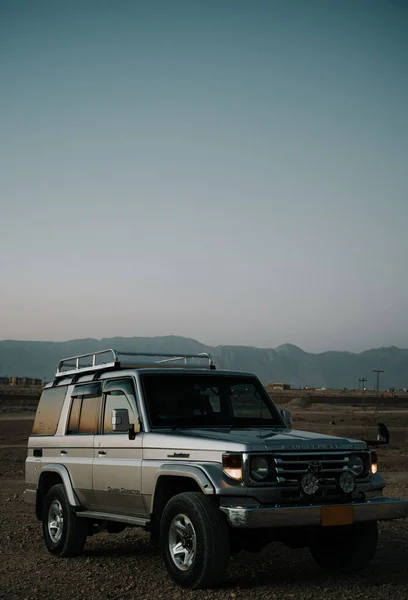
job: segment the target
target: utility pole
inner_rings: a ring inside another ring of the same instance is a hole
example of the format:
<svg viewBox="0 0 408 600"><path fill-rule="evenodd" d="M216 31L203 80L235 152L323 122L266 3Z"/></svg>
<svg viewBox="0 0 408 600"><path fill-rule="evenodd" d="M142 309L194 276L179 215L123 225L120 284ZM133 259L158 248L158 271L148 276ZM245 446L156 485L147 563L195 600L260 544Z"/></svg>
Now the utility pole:
<svg viewBox="0 0 408 600"><path fill-rule="evenodd" d="M362 397L362 408L365 408L365 396L364 398L365 392L365 383L367 380L367 378L363 377L362 376L359 380L360 383L361 381ZM367 430L368 426L367 421L365 418L365 438L367 438Z"/></svg>
<svg viewBox="0 0 408 600"><path fill-rule="evenodd" d="M365 383L367 380L367 378L363 377L359 379L359 383L361 383L361 387L362 393L364 396L365 390Z"/></svg>
<svg viewBox="0 0 408 600"><path fill-rule="evenodd" d="M384 371L379 369L373 369L372 372L376 373L376 389L378 395L379 393L379 379L380 373L384 373Z"/></svg>

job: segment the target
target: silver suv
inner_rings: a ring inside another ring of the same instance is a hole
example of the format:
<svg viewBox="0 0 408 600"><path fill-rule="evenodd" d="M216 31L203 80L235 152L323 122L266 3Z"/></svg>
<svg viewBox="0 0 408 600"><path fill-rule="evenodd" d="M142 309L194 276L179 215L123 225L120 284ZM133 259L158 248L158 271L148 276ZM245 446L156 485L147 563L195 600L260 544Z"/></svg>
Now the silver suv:
<svg viewBox="0 0 408 600"><path fill-rule="evenodd" d="M158 543L168 572L177 585L192 588L213 587L223 581L231 554L240 550L259 551L271 541L278 540L293 548L308 547L321 568L334 572L356 572L366 567L376 553L377 521L407 517L407 501L381 496L385 483L377 471L377 454L363 441L292 430L289 412L279 411L255 375L216 370L209 354L175 356L126 353L108 350L60 360L54 380L45 386L37 410L26 461L26 500L34 506L37 517L42 523L45 544L52 554L62 557L78 555L83 551L87 537L103 530L114 533L135 525L149 530L152 543Z"/></svg>

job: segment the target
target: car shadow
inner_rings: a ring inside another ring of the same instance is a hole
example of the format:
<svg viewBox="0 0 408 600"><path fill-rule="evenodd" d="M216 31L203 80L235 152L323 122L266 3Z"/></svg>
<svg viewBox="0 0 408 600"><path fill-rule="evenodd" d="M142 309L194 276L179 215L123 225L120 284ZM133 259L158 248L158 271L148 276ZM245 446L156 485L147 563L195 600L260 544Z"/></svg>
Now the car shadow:
<svg viewBox="0 0 408 600"><path fill-rule="evenodd" d="M249 590L256 587L268 587L278 585L287 588L298 585L306 588L331 588L339 584L362 585L367 589L389 584L408 584L408 546L402 537L396 539L395 534L384 530L382 534L376 557L370 567L356 575L332 576L322 571L312 558L308 549L292 550L279 543L270 544L260 554L244 552L232 556L225 583L220 587L225 590L237 588ZM130 530L119 534L100 534L92 538L86 548L83 556L88 560L109 557L114 560L116 558L151 558L155 563L155 568L162 564L159 549L149 544L149 536L143 532L134 532Z"/></svg>

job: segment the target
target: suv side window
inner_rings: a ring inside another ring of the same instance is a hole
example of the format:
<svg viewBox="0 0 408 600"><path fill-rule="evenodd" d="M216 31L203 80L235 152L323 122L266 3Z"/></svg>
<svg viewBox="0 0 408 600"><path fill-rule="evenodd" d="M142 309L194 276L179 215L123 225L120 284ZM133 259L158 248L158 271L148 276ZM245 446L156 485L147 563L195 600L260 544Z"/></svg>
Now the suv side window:
<svg viewBox="0 0 408 600"><path fill-rule="evenodd" d="M112 431L112 409L124 409L128 410L130 424L135 426L138 422L138 417L135 411L136 406L134 400L134 391L132 383L130 380L111 380L106 385L104 390L105 402L103 420L103 429L102 433L107 434L119 434L122 432L116 432Z"/></svg>
<svg viewBox="0 0 408 600"><path fill-rule="evenodd" d="M101 383L93 384L77 385L72 394L72 401L70 415L66 435L92 435L97 433L97 428L101 397Z"/></svg>
<svg viewBox="0 0 408 600"><path fill-rule="evenodd" d="M100 398L94 397L84 397L82 400L82 404L80 417L79 421L78 432L80 434L88 434L88 435L97 433L97 421Z"/></svg>
<svg viewBox="0 0 408 600"><path fill-rule="evenodd" d="M52 388L47 388L43 390L38 406L33 426L32 435L45 436L52 436L56 433L61 412L67 390L67 386L59 386Z"/></svg>
<svg viewBox="0 0 408 600"><path fill-rule="evenodd" d="M81 410L82 398L78 397L74 398L72 402L70 416L67 431L67 435L78 434L79 419Z"/></svg>

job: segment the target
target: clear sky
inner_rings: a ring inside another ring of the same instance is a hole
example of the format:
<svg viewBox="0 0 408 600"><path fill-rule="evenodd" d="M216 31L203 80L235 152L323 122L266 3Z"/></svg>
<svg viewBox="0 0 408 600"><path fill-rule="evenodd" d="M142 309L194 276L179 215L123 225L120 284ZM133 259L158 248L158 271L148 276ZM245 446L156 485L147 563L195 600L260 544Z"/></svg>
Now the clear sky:
<svg viewBox="0 0 408 600"><path fill-rule="evenodd" d="M62 340L82 337L184 335L211 344L245 344L273 347L289 341L311 351L334 349L360 350L383 345L408 346L408 0L145 0L0 0L0 339Z"/></svg>

